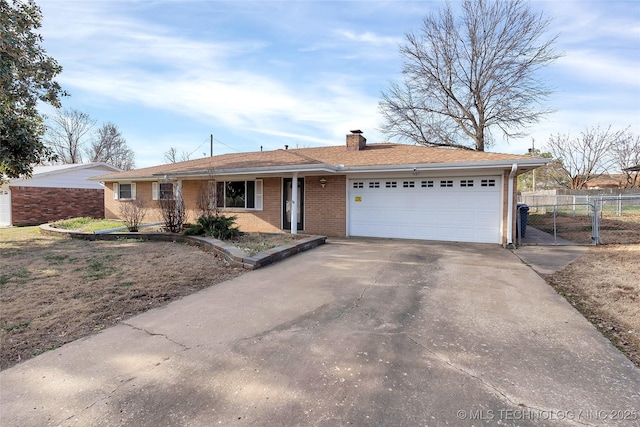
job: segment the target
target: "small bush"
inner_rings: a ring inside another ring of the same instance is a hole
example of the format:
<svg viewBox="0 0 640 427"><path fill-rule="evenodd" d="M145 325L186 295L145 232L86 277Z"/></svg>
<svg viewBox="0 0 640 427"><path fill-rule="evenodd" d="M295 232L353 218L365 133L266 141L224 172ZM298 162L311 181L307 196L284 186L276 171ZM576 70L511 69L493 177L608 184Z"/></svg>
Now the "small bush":
<svg viewBox="0 0 640 427"><path fill-rule="evenodd" d="M241 234L239 228L235 226L236 217L232 216L228 217L223 215L220 216L204 215L198 218L197 224L193 225L184 231L184 235L203 235L213 237L222 240L228 240Z"/></svg>
<svg viewBox="0 0 640 427"><path fill-rule="evenodd" d="M123 218L125 224L131 232L137 232L139 225L141 225L143 220L146 215L146 207L143 201L139 199L134 200L122 201L120 205L120 214Z"/></svg>
<svg viewBox="0 0 640 427"><path fill-rule="evenodd" d="M161 199L158 201L166 229L171 232L176 233L181 231L186 217L186 213L182 198L176 199Z"/></svg>

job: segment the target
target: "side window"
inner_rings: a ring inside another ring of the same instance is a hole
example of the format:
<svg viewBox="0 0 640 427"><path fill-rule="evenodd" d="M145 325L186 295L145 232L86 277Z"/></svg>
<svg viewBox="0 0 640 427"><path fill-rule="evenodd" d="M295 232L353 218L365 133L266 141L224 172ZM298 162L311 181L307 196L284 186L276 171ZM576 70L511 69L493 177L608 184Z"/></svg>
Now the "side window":
<svg viewBox="0 0 640 427"><path fill-rule="evenodd" d="M174 183L160 182L152 182L152 200L173 200L175 196L174 187Z"/></svg>
<svg viewBox="0 0 640 427"><path fill-rule="evenodd" d="M114 199L119 200L136 200L136 183L113 183L113 193Z"/></svg>
<svg viewBox="0 0 640 427"><path fill-rule="evenodd" d="M159 198L162 199L171 200L174 198L174 194L173 183L160 183L159 186Z"/></svg>

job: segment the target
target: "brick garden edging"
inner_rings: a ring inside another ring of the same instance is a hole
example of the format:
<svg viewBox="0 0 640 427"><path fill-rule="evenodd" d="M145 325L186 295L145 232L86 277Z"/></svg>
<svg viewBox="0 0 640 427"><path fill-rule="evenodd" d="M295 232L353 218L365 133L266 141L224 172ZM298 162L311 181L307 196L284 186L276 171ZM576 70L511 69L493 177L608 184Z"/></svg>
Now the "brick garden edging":
<svg viewBox="0 0 640 427"><path fill-rule="evenodd" d="M306 236L289 244L270 249L250 256L237 247L217 239L197 236L185 236L180 234L164 233L146 233L136 232L96 234L92 232L80 232L60 229L52 227L48 224L44 224L39 227L42 234L50 235L63 234L75 239L92 240L103 240L136 239L152 241L177 242L187 244L198 247L206 251L211 251L222 256L229 262L234 265L251 270L263 267L301 252L307 251L325 243L327 238L323 236Z"/></svg>

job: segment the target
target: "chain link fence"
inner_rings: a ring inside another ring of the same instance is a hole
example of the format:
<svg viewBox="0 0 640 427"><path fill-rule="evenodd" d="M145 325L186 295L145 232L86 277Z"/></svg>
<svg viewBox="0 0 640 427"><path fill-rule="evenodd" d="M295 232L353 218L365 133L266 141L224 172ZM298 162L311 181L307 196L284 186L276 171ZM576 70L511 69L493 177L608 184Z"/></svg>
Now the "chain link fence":
<svg viewBox="0 0 640 427"><path fill-rule="evenodd" d="M517 244L521 245L534 244L545 244L562 245L566 244L593 245L605 243L640 243L640 195L635 194L603 195L548 195L520 196L517 212L518 236Z"/></svg>

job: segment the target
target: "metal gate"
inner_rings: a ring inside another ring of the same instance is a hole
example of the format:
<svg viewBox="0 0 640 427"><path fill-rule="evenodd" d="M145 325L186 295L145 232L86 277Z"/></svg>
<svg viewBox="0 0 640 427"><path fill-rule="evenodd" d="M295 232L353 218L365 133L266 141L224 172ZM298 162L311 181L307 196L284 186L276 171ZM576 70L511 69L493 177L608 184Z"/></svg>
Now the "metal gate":
<svg viewBox="0 0 640 427"><path fill-rule="evenodd" d="M555 203L547 203L554 200L546 200L547 204L538 204L534 203L527 205L528 209L517 209L517 245L537 244L542 245L594 245L604 243L619 242L623 240L627 243L640 243L640 235L638 231L640 226L640 195L594 196L569 196L565 195L556 197Z"/></svg>
<svg viewBox="0 0 640 427"><path fill-rule="evenodd" d="M577 204L561 204L528 206L529 209L517 208L517 245L594 245L599 243L599 229L596 203L579 203Z"/></svg>

